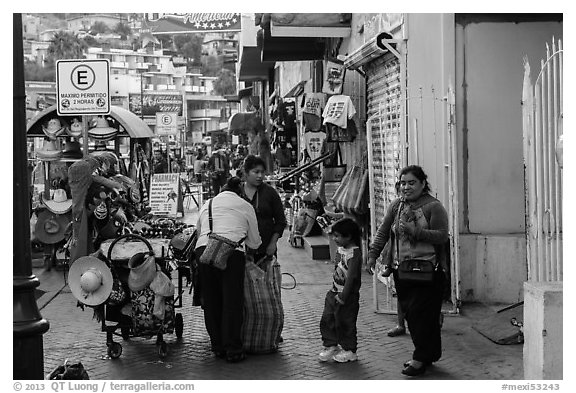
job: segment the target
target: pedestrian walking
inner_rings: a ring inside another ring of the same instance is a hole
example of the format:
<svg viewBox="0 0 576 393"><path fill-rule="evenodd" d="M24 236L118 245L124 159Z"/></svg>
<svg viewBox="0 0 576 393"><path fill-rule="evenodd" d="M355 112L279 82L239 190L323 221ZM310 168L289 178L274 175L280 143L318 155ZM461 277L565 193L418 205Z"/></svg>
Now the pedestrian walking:
<svg viewBox="0 0 576 393"><path fill-rule="evenodd" d="M215 150L210 157L208 161L208 168L211 173L211 183L212 187L213 195L217 195L221 189L226 183L229 176L230 166L229 159L221 145L215 145Z"/></svg>
<svg viewBox="0 0 576 393"><path fill-rule="evenodd" d="M244 195L254 208L258 222L258 228L262 243L254 257L256 261L268 256L277 256L277 244L278 240L282 235L287 224L282 201L277 191L272 187L264 182L264 175L266 168L264 160L258 156L248 155L244 161L243 168L244 183L243 187Z"/></svg>
<svg viewBox="0 0 576 393"><path fill-rule="evenodd" d="M211 348L217 357L224 358L230 362L237 362L245 359L241 331L243 323L244 287L244 281L246 258L244 249L239 245L232 253L226 263L224 271L212 265L199 264L199 275L201 300L204 311L205 326L211 341ZM261 244L255 212L247 201L241 197L242 191L240 178L233 177L227 183L221 192L210 201L206 202L200 210L197 225L197 230L199 235L196 246L196 254L199 261L207 246L210 232L234 242L239 242L243 239L247 250L257 249Z"/></svg>
<svg viewBox="0 0 576 393"><path fill-rule="evenodd" d="M359 308L359 293L361 285L362 254L360 249L361 239L361 231L357 223L349 218L343 218L331 226L331 235L338 247L334 263L335 267L332 287L326 295L324 309L320 323L320 329L324 348L319 355L320 361L327 361L332 360L343 363L357 360L357 329L356 325Z"/></svg>
<svg viewBox="0 0 576 393"><path fill-rule="evenodd" d="M441 309L445 274L448 270L447 263L446 243L448 239L448 220L446 211L440 201L430 195L430 187L425 173L421 167L413 165L402 169L399 176L401 196L390 205L383 222L377 232L369 253L369 260L375 260L389 240L391 245L393 262L393 272L400 306L404 313L415 349L411 360L404 363L402 373L409 376L417 376L425 373L426 367L439 360L442 354L441 341ZM414 281L404 278L405 267L414 261L420 263L429 262L433 267L430 281Z"/></svg>

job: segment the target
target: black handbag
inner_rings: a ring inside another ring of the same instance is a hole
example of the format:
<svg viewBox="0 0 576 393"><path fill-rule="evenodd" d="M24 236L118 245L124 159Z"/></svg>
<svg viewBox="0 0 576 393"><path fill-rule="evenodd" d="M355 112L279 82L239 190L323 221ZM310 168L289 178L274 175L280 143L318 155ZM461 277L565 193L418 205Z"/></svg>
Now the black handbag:
<svg viewBox="0 0 576 393"><path fill-rule="evenodd" d="M227 266L227 262L234 251L240 246L244 239L244 238L237 242L235 242L224 237L213 233L212 204L212 198L209 202L209 220L210 232L208 235L208 242L202 254L199 259L200 263L213 266L221 270L225 270Z"/></svg>
<svg viewBox="0 0 576 393"><path fill-rule="evenodd" d="M436 268L431 261L419 259L406 259L401 261L398 268L398 276L399 280L407 282L432 283L433 281Z"/></svg>
<svg viewBox="0 0 576 393"><path fill-rule="evenodd" d="M403 282L418 283L432 283L434 279L434 275L436 270L436 266L431 260L417 259L405 259L400 261L398 236L396 239L396 254L399 265L397 271L399 280ZM402 209L404 205L403 201L399 209L398 208L397 220L399 220Z"/></svg>

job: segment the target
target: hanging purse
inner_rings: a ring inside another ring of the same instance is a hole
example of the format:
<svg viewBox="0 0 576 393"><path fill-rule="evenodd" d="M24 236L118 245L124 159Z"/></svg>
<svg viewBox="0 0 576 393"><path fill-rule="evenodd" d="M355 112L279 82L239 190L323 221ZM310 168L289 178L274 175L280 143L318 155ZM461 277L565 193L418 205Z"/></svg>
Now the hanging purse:
<svg viewBox="0 0 576 393"><path fill-rule="evenodd" d="M432 261L423 259L416 259L418 258L400 260L399 249L399 241L397 236L395 236L396 244L396 258L399 263L398 268L398 279L403 282L413 283L430 284L433 282L436 269L435 265ZM399 209L398 208L397 220L400 220L400 215L404 205L403 201Z"/></svg>
<svg viewBox="0 0 576 393"><path fill-rule="evenodd" d="M336 141L336 152L334 160L335 162L331 164L324 164L323 173L323 177L325 182L340 182L343 178L346 173L347 169L347 164L343 163L340 147L338 141Z"/></svg>
<svg viewBox="0 0 576 393"><path fill-rule="evenodd" d="M238 242L232 241L222 236L213 233L212 203L212 199L211 199L208 206L209 212L209 223L210 231L208 235L208 241L204 251L198 261L203 264L211 265L221 270L225 270L227 266L227 262L230 256L236 248L240 246L244 239L242 239Z"/></svg>

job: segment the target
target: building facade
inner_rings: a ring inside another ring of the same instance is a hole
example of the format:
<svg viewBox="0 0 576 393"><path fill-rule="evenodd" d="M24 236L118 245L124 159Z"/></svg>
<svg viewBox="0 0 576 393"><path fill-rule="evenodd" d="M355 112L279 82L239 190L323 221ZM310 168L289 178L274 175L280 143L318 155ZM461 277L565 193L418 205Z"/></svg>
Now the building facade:
<svg viewBox="0 0 576 393"><path fill-rule="evenodd" d="M305 82L302 94L321 91L328 60L341 61L347 69L342 94L349 95L358 112L354 119L359 129L359 138L342 149L345 162L350 166L366 148L372 152L371 203L373 233L390 201L395 198L394 185L399 168L409 164L420 164L427 173L435 195L451 212L454 301L478 301L509 304L523 301L523 284L527 279L522 117L521 96L524 55L535 65L545 56L546 43L562 37L562 17L557 15L409 14L352 14L346 23L331 29L319 23L315 26L281 25L281 14L256 14L253 18L267 19L262 29L250 27L256 23L243 23L238 76L247 83L261 84L269 97L274 91L283 96L301 82ZM301 38L308 33L309 48L319 45L320 56L291 44Z"/></svg>

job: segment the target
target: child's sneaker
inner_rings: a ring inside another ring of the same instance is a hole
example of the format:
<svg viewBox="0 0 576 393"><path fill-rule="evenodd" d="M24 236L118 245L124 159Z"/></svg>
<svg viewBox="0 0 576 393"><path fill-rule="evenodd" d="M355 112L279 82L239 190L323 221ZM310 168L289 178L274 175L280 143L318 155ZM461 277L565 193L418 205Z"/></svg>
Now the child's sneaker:
<svg viewBox="0 0 576 393"><path fill-rule="evenodd" d="M343 351L341 351L334 355L332 359L337 362L343 363L348 362L357 361L358 358L356 353L351 351L341 350Z"/></svg>
<svg viewBox="0 0 576 393"><path fill-rule="evenodd" d="M324 347L324 348L319 354L319 360L325 362L331 360L333 357L335 355L341 351L341 348L338 346L333 346L329 347Z"/></svg>
<svg viewBox="0 0 576 393"><path fill-rule="evenodd" d="M382 275L384 277L389 277L392 273L393 271L391 267L390 266L386 266L386 267Z"/></svg>

